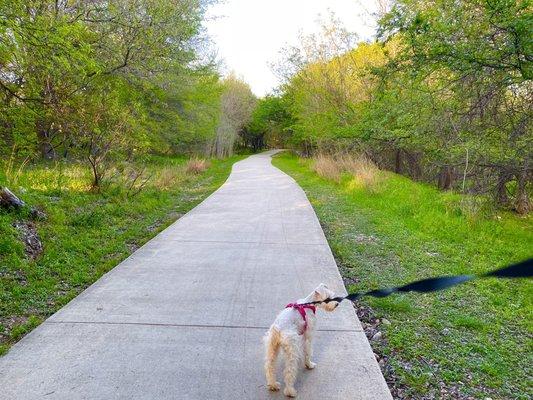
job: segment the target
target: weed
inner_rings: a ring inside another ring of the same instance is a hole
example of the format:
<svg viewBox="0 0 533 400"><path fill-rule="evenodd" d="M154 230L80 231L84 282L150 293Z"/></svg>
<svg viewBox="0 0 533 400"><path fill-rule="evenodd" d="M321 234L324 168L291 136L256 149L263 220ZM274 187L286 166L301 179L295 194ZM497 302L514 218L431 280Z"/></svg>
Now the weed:
<svg viewBox="0 0 533 400"><path fill-rule="evenodd" d="M24 323L13 326L11 330L10 336L12 341L17 341L27 333L39 325L43 321L38 316L32 315Z"/></svg>

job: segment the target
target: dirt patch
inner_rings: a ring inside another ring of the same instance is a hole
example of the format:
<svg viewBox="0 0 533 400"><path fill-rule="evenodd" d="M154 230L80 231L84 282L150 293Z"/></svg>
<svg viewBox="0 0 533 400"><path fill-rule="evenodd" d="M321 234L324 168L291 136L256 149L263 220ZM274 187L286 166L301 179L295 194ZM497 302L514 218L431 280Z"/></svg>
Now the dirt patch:
<svg viewBox="0 0 533 400"><path fill-rule="evenodd" d="M337 260L337 266L341 274L344 284L347 289L350 285L354 285L360 282L360 279L354 276L351 276L350 273L353 269L345 265L341 264L339 260Z"/></svg>
<svg viewBox="0 0 533 400"><path fill-rule="evenodd" d="M0 318L0 327L3 329L0 329L0 344L6 343L10 340L12 331L15 326L22 325L28 321L29 317L25 316L13 316L9 317Z"/></svg>
<svg viewBox="0 0 533 400"><path fill-rule="evenodd" d="M374 244L378 243L378 238L375 236L371 235L357 234L354 238L355 242L359 244Z"/></svg>
<svg viewBox="0 0 533 400"><path fill-rule="evenodd" d="M172 211L163 219L156 220L155 222L147 227L147 231L152 232L157 231L161 225L167 221L171 221L173 222L177 220L183 216L184 214L176 211Z"/></svg>
<svg viewBox="0 0 533 400"><path fill-rule="evenodd" d="M33 260L40 256L43 252L43 248L42 243L36 229L35 223L31 222L21 221L17 221L12 224L19 232L20 237L23 242L25 246L25 253L29 259Z"/></svg>
<svg viewBox="0 0 533 400"><path fill-rule="evenodd" d="M17 269L18 270L8 270L0 271L0 278L2 278L8 280L12 280L23 286L27 284L27 280L25 272L21 270Z"/></svg>
<svg viewBox="0 0 533 400"><path fill-rule="evenodd" d="M126 246L129 252L132 253L136 251L136 250L140 248L140 245L134 241L131 241L126 243Z"/></svg>
<svg viewBox="0 0 533 400"><path fill-rule="evenodd" d="M408 395L409 390L406 386L401 384L390 361L389 355L383 353L382 347L386 344L386 338L380 328L382 324L391 324L387 319L382 320L378 319L371 308L358 302L353 302L356 312L364 330L365 334L370 342L376 358L394 399L400 400L407 399L422 399L422 397Z"/></svg>

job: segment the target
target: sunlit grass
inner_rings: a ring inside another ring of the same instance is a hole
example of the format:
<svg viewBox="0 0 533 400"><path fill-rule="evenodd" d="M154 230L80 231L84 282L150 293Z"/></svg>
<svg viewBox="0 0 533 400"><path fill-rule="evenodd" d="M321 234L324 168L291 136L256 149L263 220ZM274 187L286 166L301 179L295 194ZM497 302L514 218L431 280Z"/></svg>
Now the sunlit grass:
<svg viewBox="0 0 533 400"><path fill-rule="evenodd" d="M69 163L45 163L25 166L14 180L6 171L5 167L0 167L0 186L7 185L30 206L39 208L47 214L46 220L33 221L43 242L44 253L35 260L27 259L18 231L12 226L15 221L30 221L29 210L15 211L0 210L0 354L6 352L9 346L110 269L177 218L188 211L223 183L230 171L231 166L240 156L224 160L212 160L209 167L194 173L186 171L187 158L154 157L143 162L110 164L100 191L91 190L91 174L86 165Z"/></svg>

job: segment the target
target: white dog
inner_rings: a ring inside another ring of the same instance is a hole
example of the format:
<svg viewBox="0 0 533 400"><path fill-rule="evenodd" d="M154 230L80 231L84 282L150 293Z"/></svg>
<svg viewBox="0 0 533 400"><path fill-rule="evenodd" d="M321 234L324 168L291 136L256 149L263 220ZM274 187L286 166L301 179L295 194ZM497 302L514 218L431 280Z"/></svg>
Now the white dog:
<svg viewBox="0 0 533 400"><path fill-rule="evenodd" d="M313 369L317 365L311 361L312 353L312 341L316 326L315 306L302 304L334 298L334 292L328 289L322 282L312 293L305 298L287 306L277 317L264 338L266 350L265 369L268 388L273 391L279 390L281 386L276 380L275 373L277 355L281 346L285 356L284 380L285 384L284 395L295 398L297 392L294 387L297 376L299 362L303 353L306 368ZM316 306L327 311L333 311L338 305L337 300L326 303L321 303Z"/></svg>

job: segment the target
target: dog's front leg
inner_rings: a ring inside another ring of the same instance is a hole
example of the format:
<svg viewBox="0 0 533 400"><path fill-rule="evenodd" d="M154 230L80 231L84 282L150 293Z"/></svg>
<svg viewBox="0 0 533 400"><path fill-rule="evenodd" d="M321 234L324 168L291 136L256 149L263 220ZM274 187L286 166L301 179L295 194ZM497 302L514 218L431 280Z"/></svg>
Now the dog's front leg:
<svg viewBox="0 0 533 400"><path fill-rule="evenodd" d="M312 362L313 349L312 345L313 335L309 334L305 336L304 341L305 364L305 365L307 369L313 369L316 367L316 363Z"/></svg>

